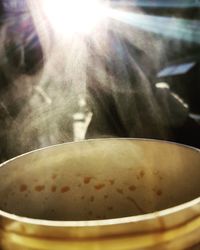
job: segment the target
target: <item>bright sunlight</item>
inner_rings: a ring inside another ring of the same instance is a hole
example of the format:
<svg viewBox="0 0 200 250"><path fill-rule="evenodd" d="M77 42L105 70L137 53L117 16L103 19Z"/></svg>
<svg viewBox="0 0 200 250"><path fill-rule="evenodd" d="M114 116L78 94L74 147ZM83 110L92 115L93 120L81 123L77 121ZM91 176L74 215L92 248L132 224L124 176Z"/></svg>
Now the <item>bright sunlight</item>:
<svg viewBox="0 0 200 250"><path fill-rule="evenodd" d="M43 8L45 13L54 29L58 32L67 35L74 33L89 33L99 24L105 19L107 15L108 9L105 4L104 4L98 0L56 0L58 1L52 0L43 0Z"/></svg>

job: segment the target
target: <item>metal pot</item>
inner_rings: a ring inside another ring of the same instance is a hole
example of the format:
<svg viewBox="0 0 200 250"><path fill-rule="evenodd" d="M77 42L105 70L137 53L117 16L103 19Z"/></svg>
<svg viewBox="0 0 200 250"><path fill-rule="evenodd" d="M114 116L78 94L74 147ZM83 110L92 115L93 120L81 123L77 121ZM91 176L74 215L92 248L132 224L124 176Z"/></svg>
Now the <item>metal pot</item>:
<svg viewBox="0 0 200 250"><path fill-rule="evenodd" d="M87 250L128 250L141 249L145 250L156 249L188 249L200 243L200 150L177 144L161 141L137 139L102 139L100 140L91 140L73 143L68 143L46 148L28 153L11 160L1 165L0 172L0 234L2 250Z"/></svg>

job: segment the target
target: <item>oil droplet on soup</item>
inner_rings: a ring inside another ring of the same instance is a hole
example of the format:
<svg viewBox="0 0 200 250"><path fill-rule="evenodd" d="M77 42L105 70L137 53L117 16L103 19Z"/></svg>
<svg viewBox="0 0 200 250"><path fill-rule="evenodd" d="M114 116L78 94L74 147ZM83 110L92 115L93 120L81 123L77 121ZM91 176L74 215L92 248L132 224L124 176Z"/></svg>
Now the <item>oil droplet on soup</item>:
<svg viewBox="0 0 200 250"><path fill-rule="evenodd" d="M92 178L92 177L87 176L85 177L84 177L83 181L85 184L89 184Z"/></svg>
<svg viewBox="0 0 200 250"><path fill-rule="evenodd" d="M93 187L97 190L99 190L105 187L105 184L98 184Z"/></svg>
<svg viewBox="0 0 200 250"><path fill-rule="evenodd" d="M68 186L63 186L61 189L61 193L64 193L70 191L70 187Z"/></svg>
<svg viewBox="0 0 200 250"><path fill-rule="evenodd" d="M20 192L24 192L27 191L28 187L26 184L21 184L20 188Z"/></svg>
<svg viewBox="0 0 200 250"><path fill-rule="evenodd" d="M44 190L45 188L45 186L43 185L39 185L35 186L35 191L40 192Z"/></svg>

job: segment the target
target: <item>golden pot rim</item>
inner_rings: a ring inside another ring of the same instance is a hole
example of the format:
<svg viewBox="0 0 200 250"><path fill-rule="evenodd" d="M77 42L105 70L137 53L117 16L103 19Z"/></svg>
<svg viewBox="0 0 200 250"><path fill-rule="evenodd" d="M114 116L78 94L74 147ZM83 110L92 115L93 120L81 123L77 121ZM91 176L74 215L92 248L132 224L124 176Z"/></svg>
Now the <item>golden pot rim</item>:
<svg viewBox="0 0 200 250"><path fill-rule="evenodd" d="M24 223L43 226L62 227L83 227L88 226L86 227L105 226L111 226L130 223L142 222L144 221L156 219L158 217L163 217L173 215L177 213L181 212L191 207L198 205L200 206L200 197L198 197L198 198L180 205L159 211L142 215L131 216L118 218L110 219L95 220L71 221L55 221L51 220L35 219L20 216L8 213L1 210L0 211L0 216L4 217L5 218L23 223Z"/></svg>

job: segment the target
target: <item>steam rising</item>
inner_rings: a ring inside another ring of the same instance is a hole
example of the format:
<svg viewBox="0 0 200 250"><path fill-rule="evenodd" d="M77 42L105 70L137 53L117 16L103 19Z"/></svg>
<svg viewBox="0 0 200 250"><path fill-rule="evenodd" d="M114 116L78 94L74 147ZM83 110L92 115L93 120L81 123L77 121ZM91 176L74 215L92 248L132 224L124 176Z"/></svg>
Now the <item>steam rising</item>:
<svg viewBox="0 0 200 250"><path fill-rule="evenodd" d="M173 38L189 41L199 42L200 34L198 30L199 21L192 21L174 18L170 23L168 17L158 17L115 10L111 10L108 18L89 35L81 34L74 34L67 38L53 28L42 10L41 1L27 0L28 7L32 15L35 31L38 35L44 56L44 65L38 73L30 76L14 73L9 78L10 85L2 92L4 109L8 113L5 125L6 137L5 151L8 158L21 153L44 146L73 140L73 114L78 111L77 100L79 96L86 98L87 94L91 94L91 89L95 94L95 98L89 96L88 103L93 110L97 109L98 101L105 102L101 97L106 95L111 96L119 116L121 117L121 125L127 131L127 136L158 137L163 137L165 119L163 113L154 97L152 86L149 79L151 62L144 61L140 62L135 58L130 56L131 52L130 46L135 46L142 50L147 49L151 57L151 47L157 47L158 58L162 49L159 39L155 44L154 36L148 32L149 39L144 39L144 30ZM108 108L103 104L104 110L99 116L99 129L105 129L103 113ZM2 28L2 44L7 40L6 25ZM10 114L9 108L12 104L15 109L15 114ZM160 63L153 54L155 66ZM97 90L102 88L103 94ZM137 37L138 29L141 35ZM129 33L131 27L133 33ZM17 104L20 106L18 111Z"/></svg>

